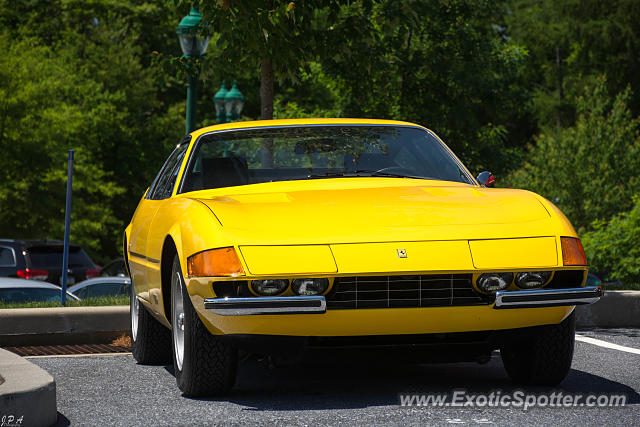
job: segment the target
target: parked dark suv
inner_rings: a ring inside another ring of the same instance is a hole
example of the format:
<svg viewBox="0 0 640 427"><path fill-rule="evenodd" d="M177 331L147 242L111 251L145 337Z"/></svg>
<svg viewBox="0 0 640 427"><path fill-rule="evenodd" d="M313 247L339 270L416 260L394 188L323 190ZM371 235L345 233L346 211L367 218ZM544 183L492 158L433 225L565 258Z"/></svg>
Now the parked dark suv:
<svg viewBox="0 0 640 427"><path fill-rule="evenodd" d="M0 239L0 276L7 277L15 277L45 281L61 286L62 269L63 241L45 239L33 240ZM82 248L75 245L69 245L68 281L69 285L89 278L98 276L98 268Z"/></svg>

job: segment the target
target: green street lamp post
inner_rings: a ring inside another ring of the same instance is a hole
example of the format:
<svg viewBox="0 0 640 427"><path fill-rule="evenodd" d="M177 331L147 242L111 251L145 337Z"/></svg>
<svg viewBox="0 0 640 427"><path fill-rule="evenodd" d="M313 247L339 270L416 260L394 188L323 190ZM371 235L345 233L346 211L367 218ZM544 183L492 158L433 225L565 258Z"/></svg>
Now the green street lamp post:
<svg viewBox="0 0 640 427"><path fill-rule="evenodd" d="M180 43L184 58L191 59L197 59L204 56L209 42L209 37L202 36L202 30L205 25L199 12L196 7L192 7L190 12L181 21L176 30ZM191 69L192 65L188 63L187 68L188 85L187 94L186 117L186 122L185 126L187 134L195 129L197 110L198 82L198 68Z"/></svg>
<svg viewBox="0 0 640 427"><path fill-rule="evenodd" d="M234 80L232 88L229 90L226 89L225 81L223 81L220 89L213 98L216 110L217 118L217 123L227 123L236 120L240 117L244 104L244 97L237 87L237 82Z"/></svg>

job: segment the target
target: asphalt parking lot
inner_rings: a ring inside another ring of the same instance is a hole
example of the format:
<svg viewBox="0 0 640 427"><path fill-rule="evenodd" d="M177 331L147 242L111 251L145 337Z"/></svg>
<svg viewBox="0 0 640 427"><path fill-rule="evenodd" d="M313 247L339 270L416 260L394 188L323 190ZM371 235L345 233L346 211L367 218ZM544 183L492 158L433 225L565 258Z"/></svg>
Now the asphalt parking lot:
<svg viewBox="0 0 640 427"><path fill-rule="evenodd" d="M364 364L353 361L346 365L335 359L312 365L302 364L286 367L270 368L256 361L246 361L241 366L235 389L228 397L220 399L191 399L182 397L176 385L171 366L138 366L130 355L78 357L43 357L30 360L53 374L57 384L59 425L140 425L281 424L289 425L340 424L523 424L561 425L584 423L591 425L640 425L640 330L636 329L578 331L581 336L598 340L599 345L577 340L572 371L558 389L533 388L521 390L512 386L505 374L499 357L496 353L488 364L390 365ZM590 395L624 394L628 403L623 407L536 407L532 408L483 406L469 407L402 407L399 402L399 393L450 394L454 390L466 390L469 395L488 395L492 392L510 396L519 391L538 395L555 393ZM614 348L602 347L607 343L613 344Z"/></svg>

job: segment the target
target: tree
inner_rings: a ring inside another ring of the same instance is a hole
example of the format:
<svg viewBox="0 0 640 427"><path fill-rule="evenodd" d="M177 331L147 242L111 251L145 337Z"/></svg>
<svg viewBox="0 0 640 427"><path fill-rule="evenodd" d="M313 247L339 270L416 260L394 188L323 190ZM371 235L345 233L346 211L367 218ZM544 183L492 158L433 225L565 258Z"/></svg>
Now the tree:
<svg viewBox="0 0 640 427"><path fill-rule="evenodd" d="M307 59L315 58L319 49L323 49L322 34L328 24L337 18L340 10L339 2L334 0L317 0L300 2L273 0L228 0L223 2L212 0L202 0L197 2L204 19L208 22L214 34L213 42L218 50L216 61L235 63L238 68L245 66L260 69L260 119L273 119L274 97L274 86L276 79L295 81L297 72ZM178 4L184 3L178 0Z"/></svg>
<svg viewBox="0 0 640 427"><path fill-rule="evenodd" d="M110 8L111 1L77 2L49 0L35 7L29 2L6 3L0 11L0 21L8 26L0 35L0 147L6 155L0 161L0 178L5 185L0 190L0 234L9 237L63 237L67 149L76 149L71 236L73 241L84 246L99 263L120 253L122 231L130 219L136 204L173 145L181 137L179 107L184 98L182 90L174 92L174 80L152 62L151 46L145 44L145 40L161 43L163 36L142 35L142 29L151 19L162 19L166 12L149 3L140 2L122 3ZM29 13L13 13L22 6ZM177 45L174 34L170 33L172 42ZM180 98L172 100L173 92ZM43 22L39 28L34 22Z"/></svg>
<svg viewBox="0 0 640 427"><path fill-rule="evenodd" d="M513 187L525 188L539 193L557 204L569 218L577 229L586 230L594 220L605 220L614 215L631 209L633 195L640 193L640 120L632 118L628 103L632 91L628 88L612 100L608 97L605 78L600 78L594 87L586 89L588 95L577 99L578 117L574 126L564 129L549 128L535 139L536 145L530 148L525 165L510 176L509 182Z"/></svg>
<svg viewBox="0 0 640 427"><path fill-rule="evenodd" d="M77 75L68 72L65 55L56 55L47 47L38 46L37 41L29 39L16 43L5 33L0 35L0 49L8 54L0 58L0 148L4 154L0 159L0 176L4 184L0 190L0 234L9 237L61 237L63 233L66 172L66 150L74 147L77 151L73 234L74 240L94 251L100 250L104 238L115 239L115 233L105 231L119 225L112 205L104 202L124 192L123 188L114 183L112 177L93 156L95 150L85 130L88 123L95 122L92 108L100 107L92 102L101 97L100 87L93 82L84 81Z"/></svg>
<svg viewBox="0 0 640 427"><path fill-rule="evenodd" d="M321 59L324 72L336 80L340 92L339 108L346 117L375 117L414 121L433 129L469 164L479 171L486 167L501 173L512 165L507 159L519 142L509 138L510 132L518 132L517 120L524 112L525 99L516 83L526 51L512 41L505 40L496 27L502 18L502 3L477 0L455 0L440 2L420 0L399 1L386 0L372 2L369 8L366 2L352 2L344 16L326 35L331 52Z"/></svg>
<svg viewBox="0 0 640 427"><path fill-rule="evenodd" d="M593 84L598 75L607 74L607 93L612 98L630 84L635 91L640 85L640 59L637 53L640 49L640 3L634 0L614 0L603 2L596 0L511 0L504 18L506 26L505 33L530 51L522 82L523 87L529 92L532 127L557 126L571 126L576 118L576 107L575 98L581 94L585 85ZM640 99L629 99L631 111L634 116L640 114Z"/></svg>

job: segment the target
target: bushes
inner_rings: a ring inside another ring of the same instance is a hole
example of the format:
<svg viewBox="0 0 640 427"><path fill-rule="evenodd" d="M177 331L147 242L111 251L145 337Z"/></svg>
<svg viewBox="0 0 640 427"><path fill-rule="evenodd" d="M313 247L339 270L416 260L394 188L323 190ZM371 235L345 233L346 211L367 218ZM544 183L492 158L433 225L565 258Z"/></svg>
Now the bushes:
<svg viewBox="0 0 640 427"><path fill-rule="evenodd" d="M640 137L638 132L640 121L632 116L628 106L632 94L629 88L611 100L606 93L606 81L602 77L587 96L578 99L579 116L575 125L564 129L549 129L536 138L537 145L529 150L526 163L508 178L508 182L512 187L528 189L540 194L552 201L565 213L580 234L590 229L593 221L606 220L617 214L631 210L633 194L640 194Z"/></svg>
<svg viewBox="0 0 640 427"><path fill-rule="evenodd" d="M608 273L608 279L619 280L625 283L640 283L640 194L633 197L634 207L629 212L617 215L607 221L598 221L593 224L594 230L583 234L582 240L592 271L604 271Z"/></svg>

